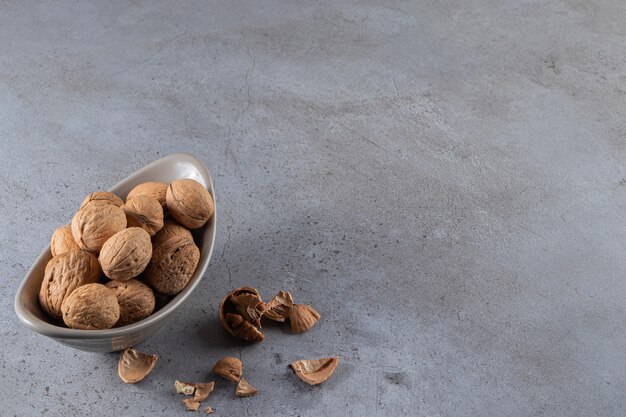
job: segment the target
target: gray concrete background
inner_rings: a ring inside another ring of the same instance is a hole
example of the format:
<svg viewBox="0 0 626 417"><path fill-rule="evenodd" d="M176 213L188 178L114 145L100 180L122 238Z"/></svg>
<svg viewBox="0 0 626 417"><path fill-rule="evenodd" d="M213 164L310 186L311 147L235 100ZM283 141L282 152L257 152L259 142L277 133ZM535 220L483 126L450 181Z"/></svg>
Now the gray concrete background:
<svg viewBox="0 0 626 417"><path fill-rule="evenodd" d="M174 379L207 380L213 361L226 354L242 356L249 381L262 391L255 397L239 400L223 381L207 402L222 416L581 416L626 414L625 298L626 294L626 5L620 1L265 1L203 2L0 2L0 291L1 375L0 404L2 416L188 416L173 389ZM215 254L205 280L181 311L155 336L139 347L161 356L153 375L139 385L125 386L116 376L117 355L77 352L28 331L15 318L12 303L17 286L56 226L66 222L86 193L110 186L152 160L179 150L197 155L214 171L221 215ZM243 284L257 286L265 298L284 288L319 310L323 318L313 330L298 337L271 325L264 343L246 347L226 336L216 321L216 306L226 290ZM339 355L341 364L333 378L320 387L305 386L292 376L286 365L295 358Z"/></svg>

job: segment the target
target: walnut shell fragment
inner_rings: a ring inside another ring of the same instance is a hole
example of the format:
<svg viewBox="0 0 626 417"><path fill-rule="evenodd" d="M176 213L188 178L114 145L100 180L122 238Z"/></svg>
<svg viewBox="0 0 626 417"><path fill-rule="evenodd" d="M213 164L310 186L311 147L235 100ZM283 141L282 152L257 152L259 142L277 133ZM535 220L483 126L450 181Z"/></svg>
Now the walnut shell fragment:
<svg viewBox="0 0 626 417"><path fill-rule="evenodd" d="M126 228L127 223L125 214L122 209L114 205L100 201L95 201L82 207L74 216L71 223L71 228L74 239L80 248L87 251L95 253L99 252L105 242L116 233Z"/></svg>
<svg viewBox="0 0 626 417"><path fill-rule="evenodd" d="M152 289L142 282L136 279L131 279L127 281L117 281L113 280L105 284L109 288L113 291L117 298L120 308L120 317L115 326L118 327L134 323L148 317L155 310L155 297Z"/></svg>
<svg viewBox="0 0 626 417"><path fill-rule="evenodd" d="M214 409L213 411L212 407L209 406L204 409L206 410L204 410L207 415L210 414L214 413Z"/></svg>
<svg viewBox="0 0 626 417"><path fill-rule="evenodd" d="M274 321L280 322L284 322L290 316L290 312L293 306L293 301L292 296L289 292L281 291L267 304L265 311L263 312L263 316L268 318Z"/></svg>
<svg viewBox="0 0 626 417"><path fill-rule="evenodd" d="M51 238L50 247L51 252L53 257L75 250L79 250L80 248L74 240L71 230L71 225L67 224L59 227L55 230Z"/></svg>
<svg viewBox="0 0 626 417"><path fill-rule="evenodd" d="M194 398L186 398L188 399L184 399L183 402L185 405L188 411L198 411L198 410L200 406L200 402L195 400Z"/></svg>
<svg viewBox="0 0 626 417"><path fill-rule="evenodd" d="M134 384L144 379L153 369L158 359L158 355L152 355L140 352L132 348L127 348L122 354L118 363L118 375L126 384Z"/></svg>
<svg viewBox="0 0 626 417"><path fill-rule="evenodd" d="M259 318L264 310L264 305L256 289L249 287L242 287L229 292L222 300L218 308L220 321L225 329L232 335L239 337L251 342L259 342L263 340L265 336L257 329L261 326Z"/></svg>
<svg viewBox="0 0 626 417"><path fill-rule="evenodd" d="M175 386L177 393L181 393L187 395L192 395L194 397L183 400L183 402L189 411L196 411L199 409L200 403L208 397L212 392L214 388L214 382L200 383L190 383L178 381L175 381Z"/></svg>
<svg viewBox="0 0 626 417"><path fill-rule="evenodd" d="M166 220L163 227L153 236L152 240L153 246L155 248L171 238L176 237L183 237L193 241L193 237L190 230L179 224L174 221Z"/></svg>
<svg viewBox="0 0 626 417"><path fill-rule="evenodd" d="M138 196L145 196L150 197L156 199L164 209L166 205L166 192L169 185L164 183L158 182L146 182L136 186L130 191L126 197L127 201L134 198Z"/></svg>
<svg viewBox="0 0 626 417"><path fill-rule="evenodd" d="M108 239L102 247L99 257L99 261L106 276L114 280L125 281L135 277L142 273L146 268L152 257L152 246L148 232L138 227L131 227L118 232Z"/></svg>
<svg viewBox="0 0 626 417"><path fill-rule="evenodd" d="M258 390L252 386L242 377L239 381L237 386L236 389L236 396L241 397L247 397L252 396L258 393Z"/></svg>
<svg viewBox="0 0 626 417"><path fill-rule="evenodd" d="M294 304L290 310L289 317L291 325L292 331L295 333L300 333L304 332L308 330L317 322L321 315L310 306L302 304Z"/></svg>
<svg viewBox="0 0 626 417"><path fill-rule="evenodd" d="M145 276L148 283L157 291L163 294L170 295L176 294L182 290L192 278L200 259L200 251L193 241L183 237L176 237L166 241L155 249L152 255L152 258L145 271Z"/></svg>
<svg viewBox="0 0 626 417"><path fill-rule="evenodd" d="M324 358L313 360L301 360L295 361L289 365L296 375L303 381L311 385L315 385L320 384L328 379L332 375L336 368L339 360L336 356L332 358Z"/></svg>
<svg viewBox="0 0 626 417"><path fill-rule="evenodd" d="M100 191L99 191L88 194L82 202L79 208L81 209L89 204L96 202L101 203L105 203L114 205L120 208L123 204L123 200L112 192Z"/></svg>
<svg viewBox="0 0 626 417"><path fill-rule="evenodd" d="M98 282L101 270L97 258L92 254L88 252L80 250L75 250L55 257L48 262L46 266L42 283L39 294L39 299L42 309L52 317L59 319L62 317L62 303L66 297L70 295L76 288L86 284Z"/></svg>
<svg viewBox="0 0 626 417"><path fill-rule="evenodd" d="M216 363L212 369L212 372L224 378L233 382L238 382L242 375L243 370L243 366L242 362L238 358L232 357L224 357L216 362Z"/></svg>
<svg viewBox="0 0 626 417"><path fill-rule="evenodd" d="M198 182L192 179L179 179L171 182L167 189L166 196L166 202L168 210L174 219L189 229L195 229L203 226L210 218L213 214L214 210L214 204L212 196L204 186Z"/></svg>
<svg viewBox="0 0 626 417"><path fill-rule="evenodd" d="M95 330L112 328L118 320L120 313L119 305L117 299L112 291L104 285L97 283L91 283L79 287L66 297L61 305L63 320L68 327L75 329Z"/></svg>
<svg viewBox="0 0 626 417"><path fill-rule="evenodd" d="M138 227L142 228L149 233L152 238L164 225L164 218L163 209L158 200L147 196L138 196L127 200L125 204L121 207L126 215L128 227Z"/></svg>

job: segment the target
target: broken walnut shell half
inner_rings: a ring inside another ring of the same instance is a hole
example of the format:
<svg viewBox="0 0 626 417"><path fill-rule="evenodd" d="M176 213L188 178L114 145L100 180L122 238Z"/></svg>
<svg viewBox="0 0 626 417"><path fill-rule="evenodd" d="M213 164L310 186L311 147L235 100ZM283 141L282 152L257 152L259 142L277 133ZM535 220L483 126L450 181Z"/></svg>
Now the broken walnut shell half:
<svg viewBox="0 0 626 417"><path fill-rule="evenodd" d="M315 385L320 384L327 380L334 372L338 364L339 359L336 356L331 358L324 358L313 360L298 360L291 363L290 366L296 375L303 381L311 385Z"/></svg>
<svg viewBox="0 0 626 417"><path fill-rule="evenodd" d="M252 396L258 393L257 389L251 385L242 377L239 381L237 386L236 389L236 396L241 397L247 397Z"/></svg>
<svg viewBox="0 0 626 417"><path fill-rule="evenodd" d="M153 369L158 359L158 355L152 355L140 352L132 348L127 348L122 354L118 363L118 375L126 384L134 384L144 379Z"/></svg>
<svg viewBox="0 0 626 417"><path fill-rule="evenodd" d="M241 361L237 358L233 357L224 357L216 362L216 363L212 369L212 372L224 378L233 382L238 382L241 378L243 369L243 365Z"/></svg>
<svg viewBox="0 0 626 417"><path fill-rule="evenodd" d="M220 321L227 332L234 336L240 337L248 341L255 342L259 342L263 340L264 336L258 329L260 326L260 317L264 309L264 305L256 289L249 287L242 287L229 292L221 301L218 309Z"/></svg>
<svg viewBox="0 0 626 417"><path fill-rule="evenodd" d="M294 304L292 296L289 292L281 291L270 301L266 304L266 308L264 312L263 311L263 316L268 318L274 321L280 322L284 322L290 316L290 312Z"/></svg>
<svg viewBox="0 0 626 417"><path fill-rule="evenodd" d="M304 332L308 330L317 322L321 315L309 305L301 304L294 304L290 310L289 317L291 325L292 331L295 333L300 333Z"/></svg>

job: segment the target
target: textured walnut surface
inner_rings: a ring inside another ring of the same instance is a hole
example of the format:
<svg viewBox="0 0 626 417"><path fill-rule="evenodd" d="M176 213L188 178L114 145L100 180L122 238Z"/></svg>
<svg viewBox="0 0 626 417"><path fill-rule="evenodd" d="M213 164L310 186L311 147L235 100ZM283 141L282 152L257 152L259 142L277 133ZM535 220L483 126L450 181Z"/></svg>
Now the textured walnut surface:
<svg viewBox="0 0 626 417"><path fill-rule="evenodd" d="M150 261L152 256L152 247L149 234L143 229L138 227L130 227L118 232L108 239L103 246L99 256L99 261L106 276L112 279L124 281L135 277L142 273Z"/></svg>
<svg viewBox="0 0 626 417"><path fill-rule="evenodd" d="M163 294L172 295L181 291L187 284L192 277L195 271L199 261L200 253L198 248L194 242L184 237L175 237L168 240L156 248L152 254L152 258L145 272L145 277L148 283L157 291Z"/></svg>
<svg viewBox="0 0 626 417"><path fill-rule="evenodd" d="M126 217L122 209L115 205L99 201L95 201L82 207L74 216L71 223L71 228L74 239L81 249L87 250L95 253L99 252L106 240L119 231L124 229L127 225Z"/></svg>
<svg viewBox="0 0 626 417"><path fill-rule="evenodd" d="M128 194L126 198L127 201L134 198L138 196L145 196L150 197L156 199L160 203L163 208L166 204L166 193L168 185L164 183L158 182L145 182L134 187Z"/></svg>
<svg viewBox="0 0 626 417"><path fill-rule="evenodd" d="M126 200L126 202L122 207L127 218L127 227L140 227L147 231L152 237L164 226L164 216L163 209L159 202L154 198L144 195L140 195Z"/></svg>
<svg viewBox="0 0 626 417"><path fill-rule="evenodd" d="M204 225L212 215L214 211L214 205L212 197L205 187L196 181L189 179L174 180L167 189L166 198L167 208L171 215L181 224L191 229L195 229Z"/></svg>
<svg viewBox="0 0 626 417"><path fill-rule="evenodd" d="M151 288L142 282L136 279L131 279L127 281L118 281L112 280L104 285L111 289L117 298L120 308L120 317L116 325L116 327L134 323L150 315L155 310L155 297Z"/></svg>
<svg viewBox="0 0 626 417"><path fill-rule="evenodd" d="M112 290L101 284L97 283L93 283L84 285L76 289L68 296L64 300L61 307L63 320L69 328L89 330L106 329L113 327L120 317L120 308L116 297Z"/></svg>
<svg viewBox="0 0 626 417"><path fill-rule="evenodd" d="M51 252L53 257L66 253L71 251L81 249L75 241L71 231L71 225L67 224L59 227L55 230L51 238L50 247Z"/></svg>

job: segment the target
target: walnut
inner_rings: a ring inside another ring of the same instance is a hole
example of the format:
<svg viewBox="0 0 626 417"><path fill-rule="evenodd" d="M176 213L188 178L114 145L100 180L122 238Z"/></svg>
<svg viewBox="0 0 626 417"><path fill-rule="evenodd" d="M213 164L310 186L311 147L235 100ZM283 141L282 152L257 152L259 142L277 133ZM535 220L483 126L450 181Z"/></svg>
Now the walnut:
<svg viewBox="0 0 626 417"><path fill-rule="evenodd" d="M74 240L71 230L71 226L68 224L59 227L55 230L51 238L50 247L51 252L53 257L75 250L79 250L80 248Z"/></svg>
<svg viewBox="0 0 626 417"><path fill-rule="evenodd" d="M81 209L89 204L95 202L111 204L120 207L123 205L123 200L119 197L113 193L104 191L98 191L89 194L83 201L80 206Z"/></svg>
<svg viewBox="0 0 626 417"><path fill-rule="evenodd" d="M281 291L268 303L267 302L267 307L263 313L263 316L275 321L283 322L289 317L291 309L293 306L293 300L291 295L289 292Z"/></svg>
<svg viewBox="0 0 626 417"><path fill-rule="evenodd" d="M301 360L295 361L289 365L296 375L305 382L311 385L315 385L320 384L328 379L332 375L336 368L338 363L338 357L332 358L323 358L315 360Z"/></svg>
<svg viewBox="0 0 626 417"><path fill-rule="evenodd" d="M218 308L220 321L225 329L232 335L243 338L245 340L253 342L259 342L263 340L264 336L258 329L260 326L260 318L265 308L265 303L263 303L256 289L249 287L242 287L229 292L222 300Z"/></svg>
<svg viewBox="0 0 626 417"><path fill-rule="evenodd" d="M126 198L127 201L134 198L138 196L145 196L153 198L157 200L161 205L164 209L166 206L166 193L168 186L167 184L159 182L145 182L134 187L128 194Z"/></svg>
<svg viewBox="0 0 626 417"><path fill-rule="evenodd" d="M75 250L52 258L47 264L39 295L40 304L43 310L49 314L53 318L60 319L62 316L61 306L64 299L73 291L77 288L86 284L98 282L101 270L97 259L93 254L80 250Z"/></svg>
<svg viewBox="0 0 626 417"><path fill-rule="evenodd" d="M90 330L95 329L107 329L113 327L119 318L120 314L120 309L116 296L110 289L103 285L98 283L90 283L77 288L68 296L63 301L61 307L64 322L69 328Z"/></svg>
<svg viewBox="0 0 626 417"><path fill-rule="evenodd" d="M125 383L132 384L139 382L144 379L153 369L158 359L158 355L151 355L140 352L132 348L127 348L122 354L118 363L118 375Z"/></svg>
<svg viewBox="0 0 626 417"><path fill-rule="evenodd" d="M142 273L146 268L151 259L152 253L152 247L149 234L141 228L137 227L131 227L118 232L108 239L102 247L99 257L99 261L106 276L114 280L125 281L135 277Z"/></svg>
<svg viewBox="0 0 626 417"><path fill-rule="evenodd" d="M238 382L242 375L243 370L243 366L242 362L238 358L232 357L225 357L217 361L217 362L212 369L212 372L224 378L233 382Z"/></svg>
<svg viewBox="0 0 626 417"><path fill-rule="evenodd" d="M121 207L126 215L128 227L140 227L147 231L152 237L164 226L163 215L163 209L159 202L154 198L146 196L138 196L131 199L127 199L126 203Z"/></svg>
<svg viewBox="0 0 626 417"><path fill-rule="evenodd" d="M72 234L76 242L80 248L94 253L99 252L106 240L119 231L125 229L127 224L126 217L122 209L112 204L105 203L100 201L95 201L86 205L77 212L73 218L71 224Z"/></svg>
<svg viewBox="0 0 626 417"><path fill-rule="evenodd" d="M155 297L152 289L137 279L132 279L122 282L114 280L104 284L113 291L117 298L120 308L120 317L115 326L118 327L134 323L148 317L155 310Z"/></svg>
<svg viewBox="0 0 626 417"><path fill-rule="evenodd" d="M258 390L252 386L242 377L239 381L237 386L236 389L236 396L241 397L245 397L252 396L258 393Z"/></svg>
<svg viewBox="0 0 626 417"><path fill-rule="evenodd" d="M291 307L289 317L290 321L292 330L295 333L301 333L306 331L310 329L317 321L320 317L319 313L312 308L311 306L302 304L293 304L292 309Z"/></svg>
<svg viewBox="0 0 626 417"><path fill-rule="evenodd" d="M166 198L167 208L174 219L189 229L195 229L203 226L210 218L213 214L214 210L214 204L212 196L205 187L196 181L191 179L174 180L167 189Z"/></svg>
<svg viewBox="0 0 626 417"><path fill-rule="evenodd" d="M200 258L200 251L193 241L183 237L176 237L168 240L156 248L153 253L152 258L145 272L145 277L148 283L157 291L163 294L170 295L176 294L184 288L193 276Z"/></svg>
<svg viewBox="0 0 626 417"><path fill-rule="evenodd" d="M155 248L164 242L174 237L184 237L190 240L194 240L192 234L190 230L179 224L174 221L166 220L162 229L154 235L152 241Z"/></svg>

